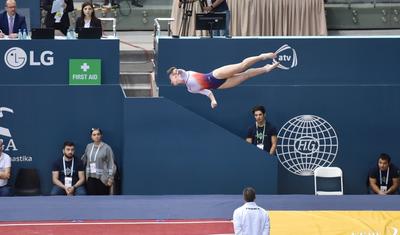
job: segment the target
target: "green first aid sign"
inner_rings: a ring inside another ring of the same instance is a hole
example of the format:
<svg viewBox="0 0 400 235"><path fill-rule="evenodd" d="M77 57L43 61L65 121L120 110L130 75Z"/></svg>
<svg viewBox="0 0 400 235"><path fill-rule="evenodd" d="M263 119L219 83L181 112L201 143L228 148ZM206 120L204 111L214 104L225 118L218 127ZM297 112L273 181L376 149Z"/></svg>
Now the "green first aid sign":
<svg viewBox="0 0 400 235"><path fill-rule="evenodd" d="M69 85L100 85L101 83L101 60L99 59L70 59L69 62Z"/></svg>

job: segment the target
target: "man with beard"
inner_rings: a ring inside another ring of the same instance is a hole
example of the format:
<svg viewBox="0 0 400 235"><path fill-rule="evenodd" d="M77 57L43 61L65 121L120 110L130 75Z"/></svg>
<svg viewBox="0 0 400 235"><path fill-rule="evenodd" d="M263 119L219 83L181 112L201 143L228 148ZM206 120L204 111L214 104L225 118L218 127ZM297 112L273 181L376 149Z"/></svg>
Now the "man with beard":
<svg viewBox="0 0 400 235"><path fill-rule="evenodd" d="M369 170L369 185L372 193L380 195L398 194L399 182L399 170L395 165L391 163L391 159L389 155L385 153L379 155L377 166Z"/></svg>
<svg viewBox="0 0 400 235"><path fill-rule="evenodd" d="M63 157L60 159L58 159L54 162L52 172L52 180L54 185L51 191L51 195L66 195L70 196L77 195L86 195L86 191L84 187L85 179L84 171L85 171L82 161L74 156L75 149L74 142L66 141L63 148Z"/></svg>

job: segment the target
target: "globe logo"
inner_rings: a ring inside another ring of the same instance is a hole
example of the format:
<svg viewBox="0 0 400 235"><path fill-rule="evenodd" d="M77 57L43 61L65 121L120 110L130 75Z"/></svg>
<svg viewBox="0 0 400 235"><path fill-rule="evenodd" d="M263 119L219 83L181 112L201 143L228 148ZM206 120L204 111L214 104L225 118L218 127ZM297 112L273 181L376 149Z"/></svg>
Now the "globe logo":
<svg viewBox="0 0 400 235"><path fill-rule="evenodd" d="M315 169L320 166L326 167L331 165L335 158L338 150L338 139L335 131L331 125L327 121L320 117L313 115L301 115L291 119L283 125L278 134L277 156L281 164L289 171L294 174L302 176L309 176L313 175Z"/></svg>

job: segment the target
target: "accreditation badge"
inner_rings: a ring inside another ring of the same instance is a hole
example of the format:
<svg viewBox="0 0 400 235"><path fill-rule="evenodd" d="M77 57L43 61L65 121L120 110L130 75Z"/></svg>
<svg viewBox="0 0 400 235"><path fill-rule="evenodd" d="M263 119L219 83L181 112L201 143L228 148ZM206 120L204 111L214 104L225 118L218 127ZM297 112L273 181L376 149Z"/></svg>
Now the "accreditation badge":
<svg viewBox="0 0 400 235"><path fill-rule="evenodd" d="M385 192L388 190L387 187L388 186L380 186L380 191Z"/></svg>
<svg viewBox="0 0 400 235"><path fill-rule="evenodd" d="M96 173L96 163L90 163L90 173Z"/></svg>
<svg viewBox="0 0 400 235"><path fill-rule="evenodd" d="M72 177L65 177L64 180L64 184L66 188L72 187Z"/></svg>
<svg viewBox="0 0 400 235"><path fill-rule="evenodd" d="M257 144L257 147L262 150L264 149L264 144Z"/></svg>

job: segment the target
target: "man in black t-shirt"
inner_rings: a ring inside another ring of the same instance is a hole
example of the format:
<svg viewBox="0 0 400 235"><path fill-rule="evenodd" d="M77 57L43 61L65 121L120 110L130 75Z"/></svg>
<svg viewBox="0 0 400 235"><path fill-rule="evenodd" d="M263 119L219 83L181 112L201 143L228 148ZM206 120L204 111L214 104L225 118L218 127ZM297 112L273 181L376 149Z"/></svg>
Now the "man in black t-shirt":
<svg viewBox="0 0 400 235"><path fill-rule="evenodd" d="M256 123L248 129L248 133L246 139L247 142L255 145L259 148L266 151L271 155L275 154L277 143L277 134L276 130L270 123L266 121L265 113L266 113L264 106L255 106L252 110Z"/></svg>
<svg viewBox="0 0 400 235"><path fill-rule="evenodd" d="M86 195L86 191L84 187L85 177L84 173L85 169L83 165L82 161L74 156L75 147L72 142L66 141L63 148L63 157L55 161L52 168L52 180L54 185L51 191L51 195Z"/></svg>
<svg viewBox="0 0 400 235"><path fill-rule="evenodd" d="M391 159L389 155L385 153L381 153L379 157L377 166L369 170L369 185L372 192L373 193L381 195L396 194L399 187L399 174L398 169L395 165L391 164Z"/></svg>

